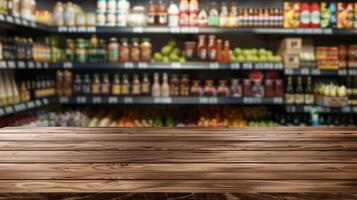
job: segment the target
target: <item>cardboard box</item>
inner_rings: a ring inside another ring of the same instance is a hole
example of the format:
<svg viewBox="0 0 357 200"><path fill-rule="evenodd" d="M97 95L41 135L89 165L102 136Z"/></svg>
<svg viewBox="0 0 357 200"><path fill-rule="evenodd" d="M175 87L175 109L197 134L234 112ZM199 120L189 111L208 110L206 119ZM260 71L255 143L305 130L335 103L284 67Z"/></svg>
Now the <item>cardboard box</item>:
<svg viewBox="0 0 357 200"><path fill-rule="evenodd" d="M288 54L300 54L302 49L302 39L300 38L286 38L284 39L283 39L280 45L279 50L279 54L283 55Z"/></svg>
<svg viewBox="0 0 357 200"><path fill-rule="evenodd" d="M283 57L283 59L284 67L288 69L298 69L300 66L300 61L299 54L285 54L281 56Z"/></svg>

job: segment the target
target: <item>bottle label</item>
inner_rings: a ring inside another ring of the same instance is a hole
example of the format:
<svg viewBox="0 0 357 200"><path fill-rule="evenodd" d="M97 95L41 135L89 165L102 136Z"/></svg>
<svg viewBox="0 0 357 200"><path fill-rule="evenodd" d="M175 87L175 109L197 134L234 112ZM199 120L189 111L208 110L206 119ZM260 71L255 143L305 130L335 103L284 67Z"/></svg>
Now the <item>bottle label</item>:
<svg viewBox="0 0 357 200"><path fill-rule="evenodd" d="M315 25L319 25L320 23L320 12L318 11L313 11L311 14L311 23Z"/></svg>
<svg viewBox="0 0 357 200"><path fill-rule="evenodd" d="M159 24L163 25L168 23L168 17L166 13L163 13L159 15Z"/></svg>
<svg viewBox="0 0 357 200"><path fill-rule="evenodd" d="M92 93L95 94L99 94L100 90L99 92L99 84L93 84L92 87Z"/></svg>
<svg viewBox="0 0 357 200"><path fill-rule="evenodd" d="M207 50L205 49L201 49L199 53L199 58L202 60L206 60L207 56Z"/></svg>
<svg viewBox="0 0 357 200"><path fill-rule="evenodd" d="M298 104L303 104L304 102L304 95L300 94L295 94L295 98L294 96L295 100L295 103Z"/></svg>
<svg viewBox="0 0 357 200"><path fill-rule="evenodd" d="M306 94L305 97L305 104L306 104L310 105L314 103L314 95L308 94Z"/></svg>
<svg viewBox="0 0 357 200"><path fill-rule="evenodd" d="M300 19L303 25L309 25L310 23L310 18L311 20L310 13L310 12L306 10L306 11L301 12L300 17Z"/></svg>
<svg viewBox="0 0 357 200"><path fill-rule="evenodd" d="M104 94L108 94L109 92L109 85L107 84L103 84L102 87L102 93Z"/></svg>
<svg viewBox="0 0 357 200"><path fill-rule="evenodd" d="M209 52L209 59L213 61L215 61L217 57L217 51L215 49L211 49Z"/></svg>
<svg viewBox="0 0 357 200"><path fill-rule="evenodd" d="M137 95L140 94L140 85L138 84L134 84L133 87L132 93Z"/></svg>
<svg viewBox="0 0 357 200"><path fill-rule="evenodd" d="M285 96L285 100L287 104L294 104L295 100L295 98L293 94L286 94Z"/></svg>
<svg viewBox="0 0 357 200"><path fill-rule="evenodd" d="M120 95L120 85L114 85L112 88L112 94L115 95Z"/></svg>

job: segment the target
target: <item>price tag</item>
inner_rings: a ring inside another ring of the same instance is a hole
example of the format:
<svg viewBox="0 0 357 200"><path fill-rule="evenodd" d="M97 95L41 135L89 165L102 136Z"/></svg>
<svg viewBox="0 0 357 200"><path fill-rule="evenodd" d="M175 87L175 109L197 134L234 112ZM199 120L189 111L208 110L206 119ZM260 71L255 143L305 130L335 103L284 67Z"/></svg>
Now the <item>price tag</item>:
<svg viewBox="0 0 357 200"><path fill-rule="evenodd" d="M351 109L352 111L351 107L347 106L345 107L343 107L342 110L343 113L351 113Z"/></svg>
<svg viewBox="0 0 357 200"><path fill-rule="evenodd" d="M14 106L16 112L19 112L25 109L22 107L25 105L23 104L19 104Z"/></svg>
<svg viewBox="0 0 357 200"><path fill-rule="evenodd" d="M0 21L5 21L5 18L3 14L0 14Z"/></svg>
<svg viewBox="0 0 357 200"><path fill-rule="evenodd" d="M276 98L273 98L273 103L276 104L282 104L283 102L283 98L278 97L274 97Z"/></svg>
<svg viewBox="0 0 357 200"><path fill-rule="evenodd" d="M240 63L231 63L231 69L235 70L239 70L240 68Z"/></svg>
<svg viewBox="0 0 357 200"><path fill-rule="evenodd" d="M219 69L219 64L217 63L209 63L209 68L212 69Z"/></svg>
<svg viewBox="0 0 357 200"><path fill-rule="evenodd" d="M11 16L6 16L6 21L9 23L14 23L14 18Z"/></svg>
<svg viewBox="0 0 357 200"><path fill-rule="evenodd" d="M275 69L283 69L283 64L279 63L275 63L274 66Z"/></svg>
<svg viewBox="0 0 357 200"><path fill-rule="evenodd" d="M78 27L78 32L87 32L87 31L86 27L80 26L82 27Z"/></svg>
<svg viewBox="0 0 357 200"><path fill-rule="evenodd" d="M27 66L25 66L25 62L21 61L19 61L18 60L17 65L19 69L23 69Z"/></svg>
<svg viewBox="0 0 357 200"><path fill-rule="evenodd" d="M311 30L313 34L318 34L319 35L323 33L322 29L320 28L312 28L314 29L309 29Z"/></svg>
<svg viewBox="0 0 357 200"><path fill-rule="evenodd" d="M138 68L141 69L147 69L148 68L148 64L146 63L141 63L143 62L139 63L138 64Z"/></svg>
<svg viewBox="0 0 357 200"><path fill-rule="evenodd" d="M296 107L294 106L288 106L287 108L287 112L294 113L296 112Z"/></svg>
<svg viewBox="0 0 357 200"><path fill-rule="evenodd" d="M102 98L100 97L93 97L92 100L93 104L101 104L102 102Z"/></svg>
<svg viewBox="0 0 357 200"><path fill-rule="evenodd" d="M262 103L262 99L260 98L249 98L245 97L247 98L243 98L243 103L248 104L261 104Z"/></svg>
<svg viewBox="0 0 357 200"><path fill-rule="evenodd" d="M31 69L35 68L35 66L34 62L30 61L26 64L28 64L28 68Z"/></svg>
<svg viewBox="0 0 357 200"><path fill-rule="evenodd" d="M172 69L181 69L182 67L181 63L172 63L171 66Z"/></svg>
<svg viewBox="0 0 357 200"><path fill-rule="evenodd" d="M200 97L199 99L199 103L202 104L217 104L218 102L218 98L214 97Z"/></svg>
<svg viewBox="0 0 357 200"><path fill-rule="evenodd" d="M180 28L178 27L171 27L170 30L171 33L180 33Z"/></svg>
<svg viewBox="0 0 357 200"><path fill-rule="evenodd" d="M78 31L77 27L69 27L68 31L71 32L76 33L74 32L78 32Z"/></svg>
<svg viewBox="0 0 357 200"><path fill-rule="evenodd" d="M66 69L72 69L73 65L72 67L72 63L68 62L64 62L66 63L63 63L63 68Z"/></svg>
<svg viewBox="0 0 357 200"><path fill-rule="evenodd" d="M332 29L328 28L329 29L322 29L323 34L328 35L332 35L333 33Z"/></svg>
<svg viewBox="0 0 357 200"><path fill-rule="evenodd" d="M36 62L36 68L38 69L42 69L42 63L40 62Z"/></svg>
<svg viewBox="0 0 357 200"><path fill-rule="evenodd" d="M128 63L124 63L124 68L127 69L133 69L134 68L134 64L130 62L126 62Z"/></svg>
<svg viewBox="0 0 357 200"><path fill-rule="evenodd" d="M132 104L134 102L132 97L124 97L124 103L127 104Z"/></svg>
<svg viewBox="0 0 357 200"><path fill-rule="evenodd" d="M210 104L217 104L218 102L218 98L214 97L210 97L212 98L208 98L209 105Z"/></svg>
<svg viewBox="0 0 357 200"><path fill-rule="evenodd" d="M42 106L42 102L40 100L36 100L35 103L36 107L38 107Z"/></svg>
<svg viewBox="0 0 357 200"><path fill-rule="evenodd" d="M37 26L35 22L31 21L30 24L31 27L36 28Z"/></svg>
<svg viewBox="0 0 357 200"><path fill-rule="evenodd" d="M161 98L155 97L154 99L154 103L157 104L171 104L172 103L172 99L168 97Z"/></svg>
<svg viewBox="0 0 357 200"><path fill-rule="evenodd" d="M59 26L58 28L58 32L67 32L67 27L63 26Z"/></svg>
<svg viewBox="0 0 357 200"><path fill-rule="evenodd" d="M353 113L357 113L357 106L354 106L353 109Z"/></svg>
<svg viewBox="0 0 357 200"><path fill-rule="evenodd" d="M46 69L50 68L49 67L49 63L48 62L44 62L43 64L43 68Z"/></svg>
<svg viewBox="0 0 357 200"><path fill-rule="evenodd" d="M76 99L76 103L81 104L86 104L87 102L87 98L85 97L77 97Z"/></svg>
<svg viewBox="0 0 357 200"><path fill-rule="evenodd" d="M199 100L199 104L208 104L209 100L208 102L208 98L202 97L200 97Z"/></svg>
<svg viewBox="0 0 357 200"><path fill-rule="evenodd" d="M29 26L29 22L26 20L22 20L22 24L25 26Z"/></svg>
<svg viewBox="0 0 357 200"><path fill-rule="evenodd" d="M285 74L288 75L293 75L294 74L294 70L292 69L285 69Z"/></svg>
<svg viewBox="0 0 357 200"><path fill-rule="evenodd" d="M33 101L29 101L31 102L27 102L27 105L28 109L31 109L35 107L35 105Z"/></svg>
<svg viewBox="0 0 357 200"><path fill-rule="evenodd" d="M312 106L304 106L303 108L303 112L308 113L310 113L312 109Z"/></svg>
<svg viewBox="0 0 357 200"><path fill-rule="evenodd" d="M49 100L47 98L43 98L43 103L44 105L48 105L49 104Z"/></svg>
<svg viewBox="0 0 357 200"><path fill-rule="evenodd" d="M266 69L264 65L265 64L259 63L255 63L254 65L254 69Z"/></svg>
<svg viewBox="0 0 357 200"><path fill-rule="evenodd" d="M133 29L133 33L143 33L143 27L134 27Z"/></svg>
<svg viewBox="0 0 357 200"><path fill-rule="evenodd" d="M96 31L96 27L94 26L90 26L92 27L87 27L87 31L90 33L95 33Z"/></svg>
<svg viewBox="0 0 357 200"><path fill-rule="evenodd" d="M21 19L17 18L15 18L15 24L21 25L22 23L21 24Z"/></svg>
<svg viewBox="0 0 357 200"><path fill-rule="evenodd" d="M347 70L343 69L345 70L340 70L338 71L338 75L342 76L346 76L347 74Z"/></svg>
<svg viewBox="0 0 357 200"><path fill-rule="evenodd" d="M69 98L67 97L60 97L59 100L60 103L69 103Z"/></svg>
<svg viewBox="0 0 357 200"><path fill-rule="evenodd" d="M0 116L4 116L5 115L5 111L2 109L4 108L0 108Z"/></svg>
<svg viewBox="0 0 357 200"><path fill-rule="evenodd" d="M7 65L9 69L14 69L16 66L14 61L9 61L8 60Z"/></svg>
<svg viewBox="0 0 357 200"><path fill-rule="evenodd" d="M10 114L14 113L14 110L12 106L7 106L9 107L5 107L5 110L6 114Z"/></svg>
<svg viewBox="0 0 357 200"><path fill-rule="evenodd" d="M108 102L110 104L117 104L118 102L118 98L116 97L109 97Z"/></svg>
<svg viewBox="0 0 357 200"><path fill-rule="evenodd" d="M313 75L320 75L321 73L322 72L318 69L313 69L312 72Z"/></svg>
<svg viewBox="0 0 357 200"><path fill-rule="evenodd" d="M0 61L0 68L4 69L8 66L7 65L5 61Z"/></svg>
<svg viewBox="0 0 357 200"><path fill-rule="evenodd" d="M267 69L274 69L274 64L272 63L264 63L264 68Z"/></svg>
<svg viewBox="0 0 357 200"><path fill-rule="evenodd" d="M301 70L301 74L304 75L309 75L309 69L308 68L304 68L302 69Z"/></svg>
<svg viewBox="0 0 357 200"><path fill-rule="evenodd" d="M253 64L251 63L243 63L243 69L249 70L253 69Z"/></svg>
<svg viewBox="0 0 357 200"><path fill-rule="evenodd" d="M357 75L357 70L355 69L352 70L351 68L349 71L350 76L351 75Z"/></svg>

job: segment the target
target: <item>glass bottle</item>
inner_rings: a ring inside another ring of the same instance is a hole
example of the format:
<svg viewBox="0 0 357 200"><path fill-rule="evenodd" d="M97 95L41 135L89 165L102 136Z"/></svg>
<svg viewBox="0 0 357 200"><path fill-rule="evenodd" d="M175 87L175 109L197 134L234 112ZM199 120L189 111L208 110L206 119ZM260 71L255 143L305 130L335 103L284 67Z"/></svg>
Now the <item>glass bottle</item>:
<svg viewBox="0 0 357 200"><path fill-rule="evenodd" d="M309 76L307 79L307 81L305 89L305 95L304 100L305 104L310 105L314 104L314 98L313 89L311 77Z"/></svg>
<svg viewBox="0 0 357 200"><path fill-rule="evenodd" d="M217 52L215 40L216 40L216 36L215 35L211 35L209 36L208 51L208 60L211 61L216 61L217 59Z"/></svg>
<svg viewBox="0 0 357 200"><path fill-rule="evenodd" d="M103 76L103 80L101 86L101 94L105 95L109 95L110 93L110 83L108 74L104 74Z"/></svg>
<svg viewBox="0 0 357 200"><path fill-rule="evenodd" d="M82 81L80 75L76 74L75 77L73 88L73 91L75 95L80 95L82 92Z"/></svg>
<svg viewBox="0 0 357 200"><path fill-rule="evenodd" d="M220 80L219 83L219 85L217 89L217 95L223 97L229 97L230 93L229 89L227 85L227 81L225 80Z"/></svg>
<svg viewBox="0 0 357 200"><path fill-rule="evenodd" d="M124 74L123 76L123 80L121 86L121 95L122 95L126 96L130 94L130 84L128 79L128 75Z"/></svg>
<svg viewBox="0 0 357 200"><path fill-rule="evenodd" d="M221 60L225 63L230 63L230 44L229 40L225 40L224 45L223 57L222 59L224 60Z"/></svg>
<svg viewBox="0 0 357 200"><path fill-rule="evenodd" d="M204 61L207 60L207 46L205 40L205 35L199 35L199 40L197 48L197 52L198 58L200 61Z"/></svg>
<svg viewBox="0 0 357 200"><path fill-rule="evenodd" d="M221 8L221 10L219 18L219 26L222 27L226 27L228 23L228 8L225 2L223 2Z"/></svg>
<svg viewBox="0 0 357 200"><path fill-rule="evenodd" d="M180 83L180 96L189 96L190 90L189 83L189 79L187 75L182 75L182 77Z"/></svg>
<svg viewBox="0 0 357 200"><path fill-rule="evenodd" d="M130 49L130 58L131 62L140 62L140 52L139 39L137 38L133 38L132 41L132 45Z"/></svg>
<svg viewBox="0 0 357 200"><path fill-rule="evenodd" d="M95 74L94 77L92 84L91 90L92 92L92 94L96 95L100 94L100 82L99 75L97 74Z"/></svg>
<svg viewBox="0 0 357 200"><path fill-rule="evenodd" d="M132 86L132 94L135 95L140 95L141 93L141 85L139 79L139 77L136 73L133 77Z"/></svg>
<svg viewBox="0 0 357 200"><path fill-rule="evenodd" d="M216 61L219 62L223 62L224 56L223 57L222 45L222 41L221 39L217 39L216 46L216 53L217 53L216 57Z"/></svg>
<svg viewBox="0 0 357 200"><path fill-rule="evenodd" d="M287 104L294 104L295 100L294 94L293 81L291 76L289 76L288 79L287 88L286 86L285 100Z"/></svg>
<svg viewBox="0 0 357 200"><path fill-rule="evenodd" d="M145 95L146 96L150 94L150 90L151 86L148 76L148 74L144 74L143 76L142 87L142 92L141 90L142 95Z"/></svg>
<svg viewBox="0 0 357 200"><path fill-rule="evenodd" d="M154 75L154 80L152 88L152 96L155 97L160 97L161 95L161 88L160 84L159 75L160 74L156 73Z"/></svg>
<svg viewBox="0 0 357 200"><path fill-rule="evenodd" d="M169 97L170 95L170 87L168 81L168 74L166 73L163 74L163 79L161 89L161 93L162 97Z"/></svg>
<svg viewBox="0 0 357 200"><path fill-rule="evenodd" d="M215 2L211 2L210 9L209 9L208 26L218 26L219 24L219 14L216 3Z"/></svg>
<svg viewBox="0 0 357 200"><path fill-rule="evenodd" d="M179 80L177 75L173 75L171 76L170 85L170 96L179 96L179 89L180 91L179 84Z"/></svg>
<svg viewBox="0 0 357 200"><path fill-rule="evenodd" d="M118 74L116 74L115 73L114 78L112 85L112 95L117 96L119 96L121 93L121 88L120 79Z"/></svg>
<svg viewBox="0 0 357 200"><path fill-rule="evenodd" d="M110 41L108 47L108 59L110 63L117 63L119 59L119 45L117 39L113 37L114 38L110 38Z"/></svg>
<svg viewBox="0 0 357 200"><path fill-rule="evenodd" d="M295 104L303 104L304 102L304 93L303 88L302 77L299 76L298 78L295 94Z"/></svg>
<svg viewBox="0 0 357 200"><path fill-rule="evenodd" d="M202 89L201 82L198 80L193 80L192 82L191 91L190 91L192 96L202 96L203 92L203 87Z"/></svg>

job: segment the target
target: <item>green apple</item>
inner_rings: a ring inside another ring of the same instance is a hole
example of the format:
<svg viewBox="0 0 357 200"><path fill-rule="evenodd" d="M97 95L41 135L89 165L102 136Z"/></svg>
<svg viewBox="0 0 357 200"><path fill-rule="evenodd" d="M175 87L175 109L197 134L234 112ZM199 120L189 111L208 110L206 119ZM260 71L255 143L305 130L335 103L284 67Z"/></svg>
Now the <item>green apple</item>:
<svg viewBox="0 0 357 200"><path fill-rule="evenodd" d="M161 62L163 60L163 56L159 53L155 53L153 59L154 57L154 61L157 62Z"/></svg>
<svg viewBox="0 0 357 200"><path fill-rule="evenodd" d="M163 48L162 46L161 53L162 55L167 56L170 54L173 48L170 46L164 46Z"/></svg>
<svg viewBox="0 0 357 200"><path fill-rule="evenodd" d="M166 44L169 46L171 46L171 48L175 48L177 45L176 41L175 40L171 40Z"/></svg>
<svg viewBox="0 0 357 200"><path fill-rule="evenodd" d="M261 62L267 62L268 58L264 55L260 55L258 60Z"/></svg>
<svg viewBox="0 0 357 200"><path fill-rule="evenodd" d="M237 58L237 62L246 62L246 57L242 55L239 55Z"/></svg>
<svg viewBox="0 0 357 200"><path fill-rule="evenodd" d="M241 54L242 53L242 49L240 48L235 48L234 51L235 55L237 55L237 56Z"/></svg>
<svg viewBox="0 0 357 200"><path fill-rule="evenodd" d="M170 62L170 58L168 56L164 56L163 58L163 62L168 63Z"/></svg>

